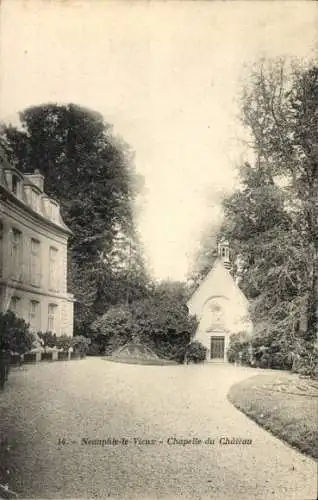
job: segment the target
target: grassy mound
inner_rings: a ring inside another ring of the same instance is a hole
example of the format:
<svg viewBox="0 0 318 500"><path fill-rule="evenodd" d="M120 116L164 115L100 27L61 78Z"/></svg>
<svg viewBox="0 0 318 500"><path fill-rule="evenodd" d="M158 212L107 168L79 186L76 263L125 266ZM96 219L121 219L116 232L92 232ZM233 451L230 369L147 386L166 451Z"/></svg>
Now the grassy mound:
<svg viewBox="0 0 318 500"><path fill-rule="evenodd" d="M118 349L111 355L104 358L102 358L110 361L130 364L153 365L173 365L178 364L174 361L168 360L161 358L151 349L149 347L142 344L134 343L128 343Z"/></svg>
<svg viewBox="0 0 318 500"><path fill-rule="evenodd" d="M135 358L131 356L127 356L121 355L123 356L106 356L102 359L113 362L130 364L149 365L174 365L178 364L174 361L162 359L158 358L159 359L152 358L154 359L148 358Z"/></svg>
<svg viewBox="0 0 318 500"><path fill-rule="evenodd" d="M257 375L232 386L228 394L228 399L233 405L274 435L306 454L314 458L318 459L318 425L317 421L318 407L318 385L317 381L302 378L298 375L281 372Z"/></svg>

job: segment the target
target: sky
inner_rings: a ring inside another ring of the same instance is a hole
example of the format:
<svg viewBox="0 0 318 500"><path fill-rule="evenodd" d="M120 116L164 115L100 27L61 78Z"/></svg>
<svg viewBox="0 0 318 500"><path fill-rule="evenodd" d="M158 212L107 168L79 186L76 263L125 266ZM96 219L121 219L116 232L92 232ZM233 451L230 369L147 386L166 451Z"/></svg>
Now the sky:
<svg viewBox="0 0 318 500"><path fill-rule="evenodd" d="M0 120L16 123L17 112L29 106L48 102L75 103L100 112L136 153L136 168L145 178L145 189L138 201L138 225L150 270L155 278L183 280L186 276L202 233L209 224L221 220L220 198L233 190L237 181L236 166L246 154L239 139L242 133L238 119L238 97L243 73L247 66L261 57L294 56L303 58L313 56L317 43L318 9L315 2L279 1L250 2L230 1L225 2L173 1L58 0L2 0L0 10L0 68L1 73L0 100Z"/></svg>

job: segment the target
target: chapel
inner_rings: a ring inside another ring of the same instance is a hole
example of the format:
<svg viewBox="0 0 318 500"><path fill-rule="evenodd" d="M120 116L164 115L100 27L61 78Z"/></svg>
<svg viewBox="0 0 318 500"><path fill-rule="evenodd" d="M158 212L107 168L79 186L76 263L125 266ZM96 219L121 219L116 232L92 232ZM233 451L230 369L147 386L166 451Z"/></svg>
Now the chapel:
<svg viewBox="0 0 318 500"><path fill-rule="evenodd" d="M226 353L229 345L230 335L240 333L247 336L251 335L253 327L249 316L248 301L231 273L230 252L228 241L222 240L218 242L218 256L211 270L199 285L189 300L187 304L190 314L196 316L199 323L194 340L200 341L207 349L207 361L216 362L222 362L227 361L227 357Z"/></svg>

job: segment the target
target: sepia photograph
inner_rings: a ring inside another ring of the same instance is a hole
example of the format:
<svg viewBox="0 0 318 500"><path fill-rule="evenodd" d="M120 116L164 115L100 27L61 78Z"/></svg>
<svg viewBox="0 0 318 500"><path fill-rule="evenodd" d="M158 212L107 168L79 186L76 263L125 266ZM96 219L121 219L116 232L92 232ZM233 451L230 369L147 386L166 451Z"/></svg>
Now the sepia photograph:
<svg viewBox="0 0 318 500"><path fill-rule="evenodd" d="M0 499L237 500L318 500L318 4L307 0L0 0Z"/></svg>

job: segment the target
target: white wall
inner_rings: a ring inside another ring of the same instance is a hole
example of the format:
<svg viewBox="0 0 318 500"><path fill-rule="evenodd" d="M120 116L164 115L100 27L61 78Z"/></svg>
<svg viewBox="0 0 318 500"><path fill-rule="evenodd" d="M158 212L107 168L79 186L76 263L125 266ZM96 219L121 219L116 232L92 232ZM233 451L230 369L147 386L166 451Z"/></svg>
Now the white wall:
<svg viewBox="0 0 318 500"><path fill-rule="evenodd" d="M231 335L243 331L249 334L252 332L252 326L248 312L248 302L236 284L228 271L219 260L203 282L201 284L188 302L189 312L197 317L199 324L195 337L195 339L201 342L207 347L208 351L207 359L210 359L211 336L224 336L225 340L225 351L224 360L226 360L226 353Z"/></svg>
<svg viewBox="0 0 318 500"><path fill-rule="evenodd" d="M29 320L30 300L40 302L38 324L43 332L48 330L48 307L50 303L57 306L55 333L59 335L66 334L73 335L73 297L67 293L67 234L34 218L30 214L14 204L9 202L2 202L0 216L3 226L3 256L2 275L0 279L2 286L1 310L8 308L11 295L19 297L20 310L19 315L28 322ZM38 284L32 284L30 273L30 256L31 248L30 244L32 237L40 242L40 280ZM14 269L11 254L11 233L13 227L22 233L22 254L20 269ZM50 286L49 257L50 247L57 248L57 260L55 268L57 285L54 289Z"/></svg>

